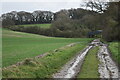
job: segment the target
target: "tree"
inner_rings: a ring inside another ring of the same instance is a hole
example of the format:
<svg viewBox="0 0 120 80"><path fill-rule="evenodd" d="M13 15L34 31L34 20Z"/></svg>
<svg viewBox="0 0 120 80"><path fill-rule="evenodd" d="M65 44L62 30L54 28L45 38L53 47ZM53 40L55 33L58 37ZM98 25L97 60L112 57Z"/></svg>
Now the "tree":
<svg viewBox="0 0 120 80"><path fill-rule="evenodd" d="M8 28L9 27L15 25L14 21L9 18L5 18L7 19L2 20L2 27Z"/></svg>
<svg viewBox="0 0 120 80"><path fill-rule="evenodd" d="M108 2L97 0L91 0L87 2L83 5L81 5L86 7L87 10L87 8L93 11L100 12L98 13L103 13L108 9L106 9L108 6Z"/></svg>
<svg viewBox="0 0 120 80"><path fill-rule="evenodd" d="M55 27L61 31L70 30L71 26L71 20L69 16L67 11L65 10L61 11L56 15L56 18L52 25L54 27Z"/></svg>
<svg viewBox="0 0 120 80"><path fill-rule="evenodd" d="M118 19L119 14L118 16L119 10L118 11L120 2L111 2L113 3L109 3L109 6L107 10L104 14L104 19L105 17L104 22L105 27L103 29L103 38L108 41L113 41L120 40L119 33L120 28L119 17Z"/></svg>

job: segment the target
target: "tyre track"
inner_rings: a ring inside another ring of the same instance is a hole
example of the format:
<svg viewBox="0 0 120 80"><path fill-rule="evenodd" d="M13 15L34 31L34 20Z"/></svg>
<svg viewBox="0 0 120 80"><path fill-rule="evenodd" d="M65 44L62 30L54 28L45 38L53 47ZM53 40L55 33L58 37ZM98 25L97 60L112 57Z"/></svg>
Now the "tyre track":
<svg viewBox="0 0 120 80"><path fill-rule="evenodd" d="M107 45L106 44L102 44L104 45L100 46L100 50L98 52L98 57L100 61L99 68L98 70L100 74L100 78L119 78L119 74L118 76L119 72L118 73L119 70L117 66L110 56L109 51L108 53Z"/></svg>
<svg viewBox="0 0 120 80"><path fill-rule="evenodd" d="M75 78L78 73L79 73L80 69L85 57L90 49L94 46L97 46L98 44L99 43L95 40L91 42L89 46L88 46L81 52L66 64L64 65L60 71L54 74L53 73L53 78Z"/></svg>
<svg viewBox="0 0 120 80"><path fill-rule="evenodd" d="M110 56L109 51L108 53L108 49L105 43L104 45L102 42L101 43L99 39L95 39L97 40L92 41L89 46L88 46L81 52L71 60L62 67L61 70L54 74L53 73L53 78L75 78L79 72L82 64L83 64L85 57L86 56L88 52L92 47L99 46L100 50L99 48L98 54L98 58L100 62L99 66L98 71L100 75L100 78L103 79L108 78L106 79L110 78L113 79L118 78L116 79L120 78L118 74L119 74L118 70L119 71L117 66Z"/></svg>

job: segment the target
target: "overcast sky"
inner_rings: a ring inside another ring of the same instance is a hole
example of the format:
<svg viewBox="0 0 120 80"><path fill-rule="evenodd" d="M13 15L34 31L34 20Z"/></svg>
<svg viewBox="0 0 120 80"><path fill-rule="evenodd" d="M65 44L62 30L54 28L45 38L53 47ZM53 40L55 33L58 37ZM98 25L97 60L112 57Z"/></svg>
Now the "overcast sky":
<svg viewBox="0 0 120 80"><path fill-rule="evenodd" d="M23 11L32 12L36 10L50 11L55 12L56 12L62 9L67 9L76 8L80 8L80 4L83 4L85 2L90 1L92 0L0 0L0 15L4 13L10 12L13 11ZM104 2L108 1L110 0L98 0ZM114 0L116 1L120 1L120 0Z"/></svg>
<svg viewBox="0 0 120 80"><path fill-rule="evenodd" d="M79 8L81 3L83 3L83 1L81 0L2 0L0 3L2 11L1 9L0 11L0 15L4 13L10 12L13 11L23 11L32 12L36 10L50 11L55 12L56 12L62 9L68 9L75 8Z"/></svg>

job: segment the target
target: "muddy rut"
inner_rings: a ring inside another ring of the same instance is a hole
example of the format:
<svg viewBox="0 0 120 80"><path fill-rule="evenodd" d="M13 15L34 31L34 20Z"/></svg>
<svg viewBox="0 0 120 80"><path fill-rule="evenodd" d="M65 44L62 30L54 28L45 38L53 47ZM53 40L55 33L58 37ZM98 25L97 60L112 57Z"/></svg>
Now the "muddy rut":
<svg viewBox="0 0 120 80"><path fill-rule="evenodd" d="M53 73L53 78L75 78L78 74L80 70L82 65L84 62L85 56L86 56L88 52L92 47L99 46L100 50L99 48L98 54L99 55L97 55L100 62L98 69L99 75L100 73L100 78L119 78L118 74L119 72L117 65L115 63L111 58L107 48L106 44L103 44L102 41L101 43L99 39L97 39L93 41L89 44L91 45L89 45L82 51L67 63L61 68L61 70L54 74Z"/></svg>
<svg viewBox="0 0 120 80"><path fill-rule="evenodd" d="M101 47L100 45L100 49L98 53L98 57L100 61L99 68L99 70L98 70L100 74L100 78L118 78L119 77L118 74L119 71L117 66L113 60L111 58L106 45L104 43Z"/></svg>

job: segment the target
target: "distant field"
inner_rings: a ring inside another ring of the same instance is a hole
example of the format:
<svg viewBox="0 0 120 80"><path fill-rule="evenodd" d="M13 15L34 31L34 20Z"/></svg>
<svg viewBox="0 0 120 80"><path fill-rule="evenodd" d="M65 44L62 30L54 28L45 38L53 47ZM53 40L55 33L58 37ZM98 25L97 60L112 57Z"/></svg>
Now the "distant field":
<svg viewBox="0 0 120 80"><path fill-rule="evenodd" d="M74 42L80 42L80 44L84 44L87 43L93 39L87 38L59 38L49 37L38 35L26 33L11 31L3 29L3 37L2 39L3 41L2 52L3 50L2 55L3 65L2 65L3 67L8 66L14 64L19 61L24 60L22 59L34 57L36 56L44 53L55 49L66 45Z"/></svg>
<svg viewBox="0 0 120 80"><path fill-rule="evenodd" d="M51 24L26 24L24 25L20 25L18 26L23 26L28 27L35 26L43 28L50 28Z"/></svg>
<svg viewBox="0 0 120 80"><path fill-rule="evenodd" d="M120 42L112 42L110 43L109 44L109 48L112 53L112 56L114 60L116 60L120 65L120 59L119 46Z"/></svg>

